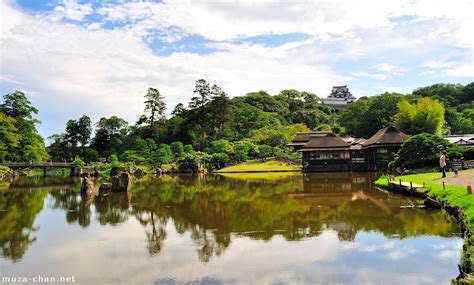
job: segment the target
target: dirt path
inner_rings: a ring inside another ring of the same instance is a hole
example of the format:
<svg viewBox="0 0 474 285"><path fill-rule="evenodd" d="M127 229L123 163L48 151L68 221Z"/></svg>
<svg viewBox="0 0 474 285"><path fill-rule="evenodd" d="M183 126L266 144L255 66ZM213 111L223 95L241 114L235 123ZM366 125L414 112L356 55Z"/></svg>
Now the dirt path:
<svg viewBox="0 0 474 285"><path fill-rule="evenodd" d="M448 185L456 185L465 186L470 185L474 187L474 171L467 171L465 172L459 172L459 173L457 177L451 172L449 173L447 178L444 178L445 183ZM433 180L437 183L442 183L443 179L438 178Z"/></svg>

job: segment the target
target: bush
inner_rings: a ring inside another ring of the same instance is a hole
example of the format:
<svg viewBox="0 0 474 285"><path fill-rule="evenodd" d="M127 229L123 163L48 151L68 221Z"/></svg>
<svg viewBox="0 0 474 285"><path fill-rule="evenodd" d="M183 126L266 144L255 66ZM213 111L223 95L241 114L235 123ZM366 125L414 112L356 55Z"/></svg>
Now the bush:
<svg viewBox="0 0 474 285"><path fill-rule="evenodd" d="M9 167L5 166L0 166L0 174L2 174L9 173L11 170Z"/></svg>
<svg viewBox="0 0 474 285"><path fill-rule="evenodd" d="M210 160L210 158L208 154L201 152L193 152L195 151L187 153L186 151L185 154L179 160L178 158L177 164L179 171L185 171L183 172L189 171L196 172L203 165Z"/></svg>
<svg viewBox="0 0 474 285"><path fill-rule="evenodd" d="M448 150L448 159L449 157L449 153L456 153L459 148L443 138L432 134L423 133L421 134L415 135L407 139L401 146L390 166L396 167L400 167L404 169L410 169L422 167L437 166L439 159L439 145Z"/></svg>
<svg viewBox="0 0 474 285"><path fill-rule="evenodd" d="M124 152L121 157L121 160L125 162L139 163L145 161L145 158L137 153L137 152L132 150L128 150Z"/></svg>
<svg viewBox="0 0 474 285"><path fill-rule="evenodd" d="M70 165L72 167L77 168L81 168L85 167L86 163L83 160L76 156L74 160Z"/></svg>
<svg viewBox="0 0 474 285"><path fill-rule="evenodd" d="M214 169L218 169L222 168L227 165L226 164L230 162L230 159L228 154L224 153L215 153L211 155L210 160L210 167Z"/></svg>
<svg viewBox="0 0 474 285"><path fill-rule="evenodd" d="M262 144L263 145L259 145L258 150L259 148L259 157L262 158L266 158L272 156L273 156L273 149L272 147L268 145Z"/></svg>
<svg viewBox="0 0 474 285"><path fill-rule="evenodd" d="M83 157L84 161L88 162L89 163L94 162L98 162L100 159L100 157L98 153L95 149L90 148L86 148L84 151L84 153Z"/></svg>
<svg viewBox="0 0 474 285"><path fill-rule="evenodd" d="M110 164L115 164L119 162L119 160L116 154L112 154L107 158L107 162L112 163Z"/></svg>

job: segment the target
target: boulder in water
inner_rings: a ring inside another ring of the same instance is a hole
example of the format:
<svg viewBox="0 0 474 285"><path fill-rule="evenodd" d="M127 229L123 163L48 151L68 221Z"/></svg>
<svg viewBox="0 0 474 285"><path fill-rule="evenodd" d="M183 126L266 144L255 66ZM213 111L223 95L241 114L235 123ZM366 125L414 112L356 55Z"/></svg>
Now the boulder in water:
<svg viewBox="0 0 474 285"><path fill-rule="evenodd" d="M131 177L129 173L128 172L124 172L119 175L121 176L113 176L112 179L112 191L115 192L123 192L130 191L132 184Z"/></svg>
<svg viewBox="0 0 474 285"><path fill-rule="evenodd" d="M81 189L81 193L83 193L89 195L90 195L96 192L96 189L94 184L92 180L88 177L84 177L82 181Z"/></svg>

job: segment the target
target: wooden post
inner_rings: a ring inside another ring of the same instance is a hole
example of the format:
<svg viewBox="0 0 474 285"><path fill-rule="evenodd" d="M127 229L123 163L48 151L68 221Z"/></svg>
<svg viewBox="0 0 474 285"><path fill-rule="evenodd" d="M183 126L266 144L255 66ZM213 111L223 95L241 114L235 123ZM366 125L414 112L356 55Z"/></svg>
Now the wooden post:
<svg viewBox="0 0 474 285"><path fill-rule="evenodd" d="M467 187L467 194L470 195L472 194L472 187L473 186L469 185Z"/></svg>
<svg viewBox="0 0 474 285"><path fill-rule="evenodd" d="M427 187L425 186L425 182L423 182L423 188Z"/></svg>
<svg viewBox="0 0 474 285"><path fill-rule="evenodd" d="M402 186L402 181L403 180L399 179L399 185Z"/></svg>
<svg viewBox="0 0 474 285"><path fill-rule="evenodd" d="M443 180L442 186L443 184L443 189L445 189L445 182Z"/></svg>
<svg viewBox="0 0 474 285"><path fill-rule="evenodd" d="M410 189L413 190L413 184L411 180L410 183Z"/></svg>

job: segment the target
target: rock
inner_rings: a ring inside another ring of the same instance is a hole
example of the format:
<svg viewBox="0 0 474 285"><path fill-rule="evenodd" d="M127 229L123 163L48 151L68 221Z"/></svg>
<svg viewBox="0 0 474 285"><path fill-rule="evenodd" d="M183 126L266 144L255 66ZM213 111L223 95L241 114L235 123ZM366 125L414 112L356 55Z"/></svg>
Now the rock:
<svg viewBox="0 0 474 285"><path fill-rule="evenodd" d="M124 172L119 176L113 176L112 179L112 191L115 192L125 192L130 190L132 185L131 177L129 173L128 172Z"/></svg>
<svg viewBox="0 0 474 285"><path fill-rule="evenodd" d="M93 174L94 177L98 177L102 176L101 172L97 170L95 170Z"/></svg>
<svg viewBox="0 0 474 285"><path fill-rule="evenodd" d="M88 174L90 173L81 173L80 176L81 177L83 178L91 176Z"/></svg>
<svg viewBox="0 0 474 285"><path fill-rule="evenodd" d="M426 207L433 208L441 208L441 204L435 200L431 198L427 197L424 202L424 204Z"/></svg>
<svg viewBox="0 0 474 285"><path fill-rule="evenodd" d="M163 174L163 170L161 168L157 168L156 170L156 174L160 176Z"/></svg>
<svg viewBox="0 0 474 285"><path fill-rule="evenodd" d="M107 191L111 190L111 185L106 183L102 184L101 185L99 188L99 191Z"/></svg>
<svg viewBox="0 0 474 285"><path fill-rule="evenodd" d="M111 170L110 175L111 177L116 176L118 176L119 175L121 171L119 167L115 166L113 166Z"/></svg>
<svg viewBox="0 0 474 285"><path fill-rule="evenodd" d="M141 169L139 167L134 173L135 176L139 178L140 178L144 177L147 173Z"/></svg>
<svg viewBox="0 0 474 285"><path fill-rule="evenodd" d="M88 177L84 177L82 181L81 189L81 193L87 194L88 195L92 194L96 192L96 189L94 184L92 180Z"/></svg>
<svg viewBox="0 0 474 285"><path fill-rule="evenodd" d="M80 176L82 172L82 168L81 168L74 167L70 168L70 176L73 177L78 177Z"/></svg>

